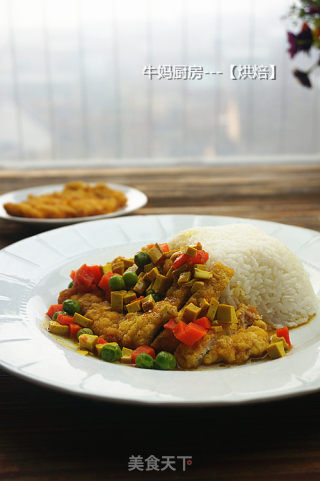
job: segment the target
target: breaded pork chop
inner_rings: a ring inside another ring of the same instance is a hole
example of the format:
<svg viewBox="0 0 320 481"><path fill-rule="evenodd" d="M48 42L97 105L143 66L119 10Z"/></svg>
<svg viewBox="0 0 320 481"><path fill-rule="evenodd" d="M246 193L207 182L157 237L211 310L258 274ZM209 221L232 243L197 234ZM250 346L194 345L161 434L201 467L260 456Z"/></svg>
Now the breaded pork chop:
<svg viewBox="0 0 320 481"><path fill-rule="evenodd" d="M174 353L177 361L180 367L184 369L194 369L200 366L202 362L203 358L217 339L217 333L213 330L209 330L204 337L191 346L181 343L179 345Z"/></svg>
<svg viewBox="0 0 320 481"><path fill-rule="evenodd" d="M110 304L107 300L102 302L92 304L90 308L86 312L86 316L94 321L92 328L95 334L99 335L109 342L121 342L121 336L119 330L119 322L124 318L124 314L113 311L112 312Z"/></svg>
<svg viewBox="0 0 320 481"><path fill-rule="evenodd" d="M145 344L149 346L159 330L166 321L168 316L175 316L177 313L176 308L166 301L164 300L156 303L152 311L146 312L142 314L140 313L128 313L119 324L119 334L122 340L122 345L134 349ZM165 310L165 317L163 314Z"/></svg>
<svg viewBox="0 0 320 481"><path fill-rule="evenodd" d="M242 363L246 361L251 357L260 357L264 355L269 344L269 333L264 329L254 325L247 328L241 328L234 334L230 336L226 336L224 335L218 338L209 351L203 358L203 362L206 366L221 361L233 364Z"/></svg>
<svg viewBox="0 0 320 481"><path fill-rule="evenodd" d="M84 293L78 292L74 287L67 289L61 291L58 299L58 303L61 304L68 299L77 300L79 303L81 311L81 314L86 315L87 310L94 304L98 303L103 302L104 296L103 292L99 288L92 292Z"/></svg>
<svg viewBox="0 0 320 481"><path fill-rule="evenodd" d="M207 298L209 299L214 298L218 300L227 287L231 279L234 274L234 270L226 266L219 262L216 262L210 271L213 275L211 279L207 282L205 282L204 286L196 291L190 298L187 303L191 303L198 305L203 298Z"/></svg>

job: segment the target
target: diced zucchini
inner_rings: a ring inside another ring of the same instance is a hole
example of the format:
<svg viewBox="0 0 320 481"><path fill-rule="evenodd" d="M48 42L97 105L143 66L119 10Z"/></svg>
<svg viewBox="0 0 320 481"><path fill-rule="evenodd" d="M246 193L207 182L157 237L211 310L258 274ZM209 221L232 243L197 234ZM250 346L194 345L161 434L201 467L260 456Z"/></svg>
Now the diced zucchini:
<svg viewBox="0 0 320 481"><path fill-rule="evenodd" d="M136 298L137 297L135 292L131 290L124 294L124 299L123 297L124 303L125 305L131 303L129 302L133 302Z"/></svg>
<svg viewBox="0 0 320 481"><path fill-rule="evenodd" d="M137 312L141 310L141 300L136 300L126 305L126 310L127 308L128 313L132 313Z"/></svg>
<svg viewBox="0 0 320 481"><path fill-rule="evenodd" d="M279 358L285 356L285 352L283 342L281 341L279 342L273 343L268 346L267 348L267 352L270 358L273 359Z"/></svg>
<svg viewBox="0 0 320 481"><path fill-rule="evenodd" d="M196 248L192 246L188 246L186 251L186 255L191 256L189 257L194 257L196 255L197 251L197 249Z"/></svg>
<svg viewBox="0 0 320 481"><path fill-rule="evenodd" d="M287 351L289 350L289 346L286 341L284 337L279 337L275 335L273 335L270 341L271 345L272 344L279 342L282 342L284 347L285 351Z"/></svg>
<svg viewBox="0 0 320 481"><path fill-rule="evenodd" d="M134 291L140 295L142 295L146 290L148 286L148 284L144 279L144 273L140 273L138 277L138 280L133 289Z"/></svg>
<svg viewBox="0 0 320 481"><path fill-rule="evenodd" d="M236 323L238 322L234 306L229 305L225 304L219 304L219 305L216 312L216 316L215 316L218 321L222 323Z"/></svg>
<svg viewBox="0 0 320 481"><path fill-rule="evenodd" d="M133 350L125 347L123 347L121 356L120 361L126 363L130 363L131 361L132 354Z"/></svg>
<svg viewBox="0 0 320 481"><path fill-rule="evenodd" d="M212 277L212 272L209 272L209 271L197 268L194 268L194 278L197 279L205 279L203 280L211 279Z"/></svg>
<svg viewBox="0 0 320 481"><path fill-rule="evenodd" d="M153 281L156 277L156 276L160 274L158 268L156 267L154 267L146 273L143 278L144 281Z"/></svg>
<svg viewBox="0 0 320 481"><path fill-rule="evenodd" d="M90 351L90 352L94 352L94 349L97 343L98 337L97 335L95 335L83 334L79 336L79 348L82 349L86 349Z"/></svg>
<svg viewBox="0 0 320 481"><path fill-rule="evenodd" d="M209 305L208 311L207 312L207 316L211 322L211 323L214 321L217 309L219 305L219 303L215 298L211 298Z"/></svg>
<svg viewBox="0 0 320 481"><path fill-rule="evenodd" d="M119 291L111 291L111 306L112 310L117 312L122 313L123 311L124 300L124 296L126 291L121 291L123 290Z"/></svg>
<svg viewBox="0 0 320 481"><path fill-rule="evenodd" d="M153 309L154 305L155 305L155 301L152 295L151 294L147 296L141 301L141 305L144 312L146 312L152 309Z"/></svg>
<svg viewBox="0 0 320 481"><path fill-rule="evenodd" d="M110 263L108 263L106 264L102 266L101 266L103 273L104 274L108 274L106 273L112 272L112 264Z"/></svg>
<svg viewBox="0 0 320 481"><path fill-rule="evenodd" d="M207 270L207 266L204 264L195 264L194 267L195 268L202 270L208 271Z"/></svg>
<svg viewBox="0 0 320 481"><path fill-rule="evenodd" d="M208 318L207 313L210 306L209 302L204 298L202 300L201 298L200 305L201 311L199 315L199 317L207 316Z"/></svg>
<svg viewBox="0 0 320 481"><path fill-rule="evenodd" d="M147 252L151 259L154 264L159 261L162 257L163 256L163 252L159 245L156 243L152 248L147 250Z"/></svg>
<svg viewBox="0 0 320 481"><path fill-rule="evenodd" d="M167 277L160 274L158 274L155 279L153 283L152 289L157 293L160 294L164 294L167 286L168 286L168 279Z"/></svg>
<svg viewBox="0 0 320 481"><path fill-rule="evenodd" d="M178 281L177 280L178 285L181 285L189 281L190 281L191 277L191 272L189 271L184 271L186 272L182 272L179 276Z"/></svg>
<svg viewBox="0 0 320 481"><path fill-rule="evenodd" d="M48 330L49 332L57 335L66 336L69 334L69 326L67 325L61 325L59 322L50 320Z"/></svg>
<svg viewBox="0 0 320 481"><path fill-rule="evenodd" d="M83 327L87 327L91 328L93 324L94 321L93 320L81 315L82 314L76 313L75 312L73 319L74 323L78 324Z"/></svg>
<svg viewBox="0 0 320 481"><path fill-rule="evenodd" d="M188 323L196 320L202 308L198 307L192 303L190 303L184 308L183 313L183 320Z"/></svg>

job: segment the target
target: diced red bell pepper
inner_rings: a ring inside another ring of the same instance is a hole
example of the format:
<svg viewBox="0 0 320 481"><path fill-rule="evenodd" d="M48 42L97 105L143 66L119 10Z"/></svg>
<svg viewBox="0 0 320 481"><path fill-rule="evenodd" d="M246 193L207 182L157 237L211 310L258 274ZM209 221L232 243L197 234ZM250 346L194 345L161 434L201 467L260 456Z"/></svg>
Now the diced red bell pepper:
<svg viewBox="0 0 320 481"><path fill-rule="evenodd" d="M207 317L203 317L193 321L197 324L205 328L205 329L209 329L211 328L211 324L209 319Z"/></svg>
<svg viewBox="0 0 320 481"><path fill-rule="evenodd" d="M76 338L76 335L77 333L81 328L82 327L75 323L70 323L69 326L69 336L72 338Z"/></svg>
<svg viewBox="0 0 320 481"><path fill-rule="evenodd" d="M70 277L73 281L76 273L76 271L74 270L72 270L70 274Z"/></svg>
<svg viewBox="0 0 320 481"><path fill-rule="evenodd" d="M145 345L139 347L132 352L131 362L134 363L135 363L137 356L142 353L145 353L151 355L155 360L155 350L149 346Z"/></svg>
<svg viewBox="0 0 320 481"><path fill-rule="evenodd" d="M87 292L95 289L100 281L102 276L101 270L98 265L88 266L84 263L76 272L74 278L74 287L81 291Z"/></svg>
<svg viewBox="0 0 320 481"><path fill-rule="evenodd" d="M185 322L181 321L179 321L176 325L173 331L174 334L176 338L180 340L179 338L184 335L187 324Z"/></svg>
<svg viewBox="0 0 320 481"><path fill-rule="evenodd" d="M170 250L168 243L163 243L159 244L159 246L163 252L164 253L169 252Z"/></svg>
<svg viewBox="0 0 320 481"><path fill-rule="evenodd" d="M63 306L62 304L59 304L55 305L51 305L48 310L47 313L47 315L51 318L52 318L54 314L58 311L63 311Z"/></svg>
<svg viewBox="0 0 320 481"><path fill-rule="evenodd" d="M276 336L279 337L284 337L285 340L289 346L290 348L292 344L291 343L289 335L289 331L287 326L285 326L285 327L277 329L276 332Z"/></svg>
<svg viewBox="0 0 320 481"><path fill-rule="evenodd" d="M172 267L174 268L172 269L176 269L183 265L185 263L189 261L189 256L186 255L186 254L182 254L178 256L173 263Z"/></svg>
<svg viewBox="0 0 320 481"><path fill-rule="evenodd" d="M176 323L175 318L171 318L165 325L164 323L164 328L169 329L167 330L173 331L177 325L177 321Z"/></svg>
<svg viewBox="0 0 320 481"><path fill-rule="evenodd" d="M149 250L150 249L154 246L154 245L155 244L150 244L147 246Z"/></svg>
<svg viewBox="0 0 320 481"><path fill-rule="evenodd" d="M100 337L99 337L97 341L98 344L104 344L108 342L104 339Z"/></svg>
<svg viewBox="0 0 320 481"><path fill-rule="evenodd" d="M174 331L173 331L176 338L184 344L191 346L196 342L202 338L207 332L207 330L201 326L192 322L186 324L182 321L180 321Z"/></svg>
<svg viewBox="0 0 320 481"><path fill-rule="evenodd" d="M196 264L205 264L207 261L209 257L209 255L206 251L202 250L197 250L196 255L191 258L193 263Z"/></svg>
<svg viewBox="0 0 320 481"><path fill-rule="evenodd" d="M64 325L68 325L73 324L73 316L66 315L62 314L60 314L57 316L57 320L60 324Z"/></svg>

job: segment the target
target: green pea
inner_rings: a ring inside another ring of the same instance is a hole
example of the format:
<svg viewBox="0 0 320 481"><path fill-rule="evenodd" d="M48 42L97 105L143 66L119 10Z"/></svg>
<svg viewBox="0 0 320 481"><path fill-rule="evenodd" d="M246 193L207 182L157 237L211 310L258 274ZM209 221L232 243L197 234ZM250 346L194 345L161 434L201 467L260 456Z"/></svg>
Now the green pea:
<svg viewBox="0 0 320 481"><path fill-rule="evenodd" d="M142 268L146 265L150 263L151 263L151 259L147 252L141 251L134 256L134 261L136 265L140 268Z"/></svg>
<svg viewBox="0 0 320 481"><path fill-rule="evenodd" d="M176 360L173 354L170 353L165 351L162 351L157 354L155 361L155 364L156 368L163 370L170 370L175 369L176 365Z"/></svg>
<svg viewBox="0 0 320 481"><path fill-rule="evenodd" d="M125 283L123 277L118 274L113 276L109 279L109 286L111 291L114 291L121 290L125 289Z"/></svg>
<svg viewBox="0 0 320 481"><path fill-rule="evenodd" d="M129 289L133 287L134 287L137 282L138 278L137 274L134 272L128 271L123 274L123 278L125 283L126 288Z"/></svg>
<svg viewBox="0 0 320 481"><path fill-rule="evenodd" d="M68 286L68 288L72 288L74 284L74 283L75 282L71 281Z"/></svg>
<svg viewBox="0 0 320 481"><path fill-rule="evenodd" d="M63 302L63 309L70 315L72 315L77 312L78 313L80 313L80 306L78 301L76 300L68 299Z"/></svg>
<svg viewBox="0 0 320 481"><path fill-rule="evenodd" d="M150 369L153 368L154 362L154 360L152 356L146 353L141 353L136 357L136 361L135 362L137 367L146 369Z"/></svg>
<svg viewBox="0 0 320 481"><path fill-rule="evenodd" d="M77 339L78 341L79 339L79 337L83 334L93 335L93 331L89 328L83 328L79 330L78 330L76 335Z"/></svg>
<svg viewBox="0 0 320 481"><path fill-rule="evenodd" d="M110 344L104 344L101 350L101 357L104 361L113 362L120 360L122 354L121 351L120 347L118 345Z"/></svg>
<svg viewBox="0 0 320 481"><path fill-rule="evenodd" d="M66 315L67 315L67 312L63 311L58 311L52 316L52 320L55 321L56 321L59 314Z"/></svg>
<svg viewBox="0 0 320 481"><path fill-rule="evenodd" d="M162 296L154 291L155 290L150 289L146 291L146 295L150 295L151 294L155 302L161 301L162 300Z"/></svg>

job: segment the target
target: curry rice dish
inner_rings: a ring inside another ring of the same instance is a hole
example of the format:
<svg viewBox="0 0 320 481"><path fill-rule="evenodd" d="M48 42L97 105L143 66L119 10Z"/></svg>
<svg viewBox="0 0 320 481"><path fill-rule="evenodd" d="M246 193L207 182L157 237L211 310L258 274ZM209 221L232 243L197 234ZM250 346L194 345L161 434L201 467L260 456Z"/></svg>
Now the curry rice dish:
<svg viewBox="0 0 320 481"><path fill-rule="evenodd" d="M72 280L68 288L59 293L58 304L50 306L47 314L50 319L48 328L51 333L71 337L78 343L78 351L83 354L99 356L103 361L130 363L142 368L175 369L193 369L218 363L232 365L244 363L251 359L271 359L283 357L292 347L286 322L266 322L257 306L243 302L246 296L238 276L236 285L229 289L237 270L215 259L207 237L206 248L198 241L191 244L185 242L198 232L185 231L177 236L169 243L145 245L133 258L118 257L102 266L91 266L83 265L71 273ZM239 228L241 235L246 231L252 235L251 225ZM314 309L318 301L311 289L314 299ZM200 227L199 237L205 237ZM232 231L237 232L237 226L232 226ZM226 226L229 233L231 226Z"/></svg>

